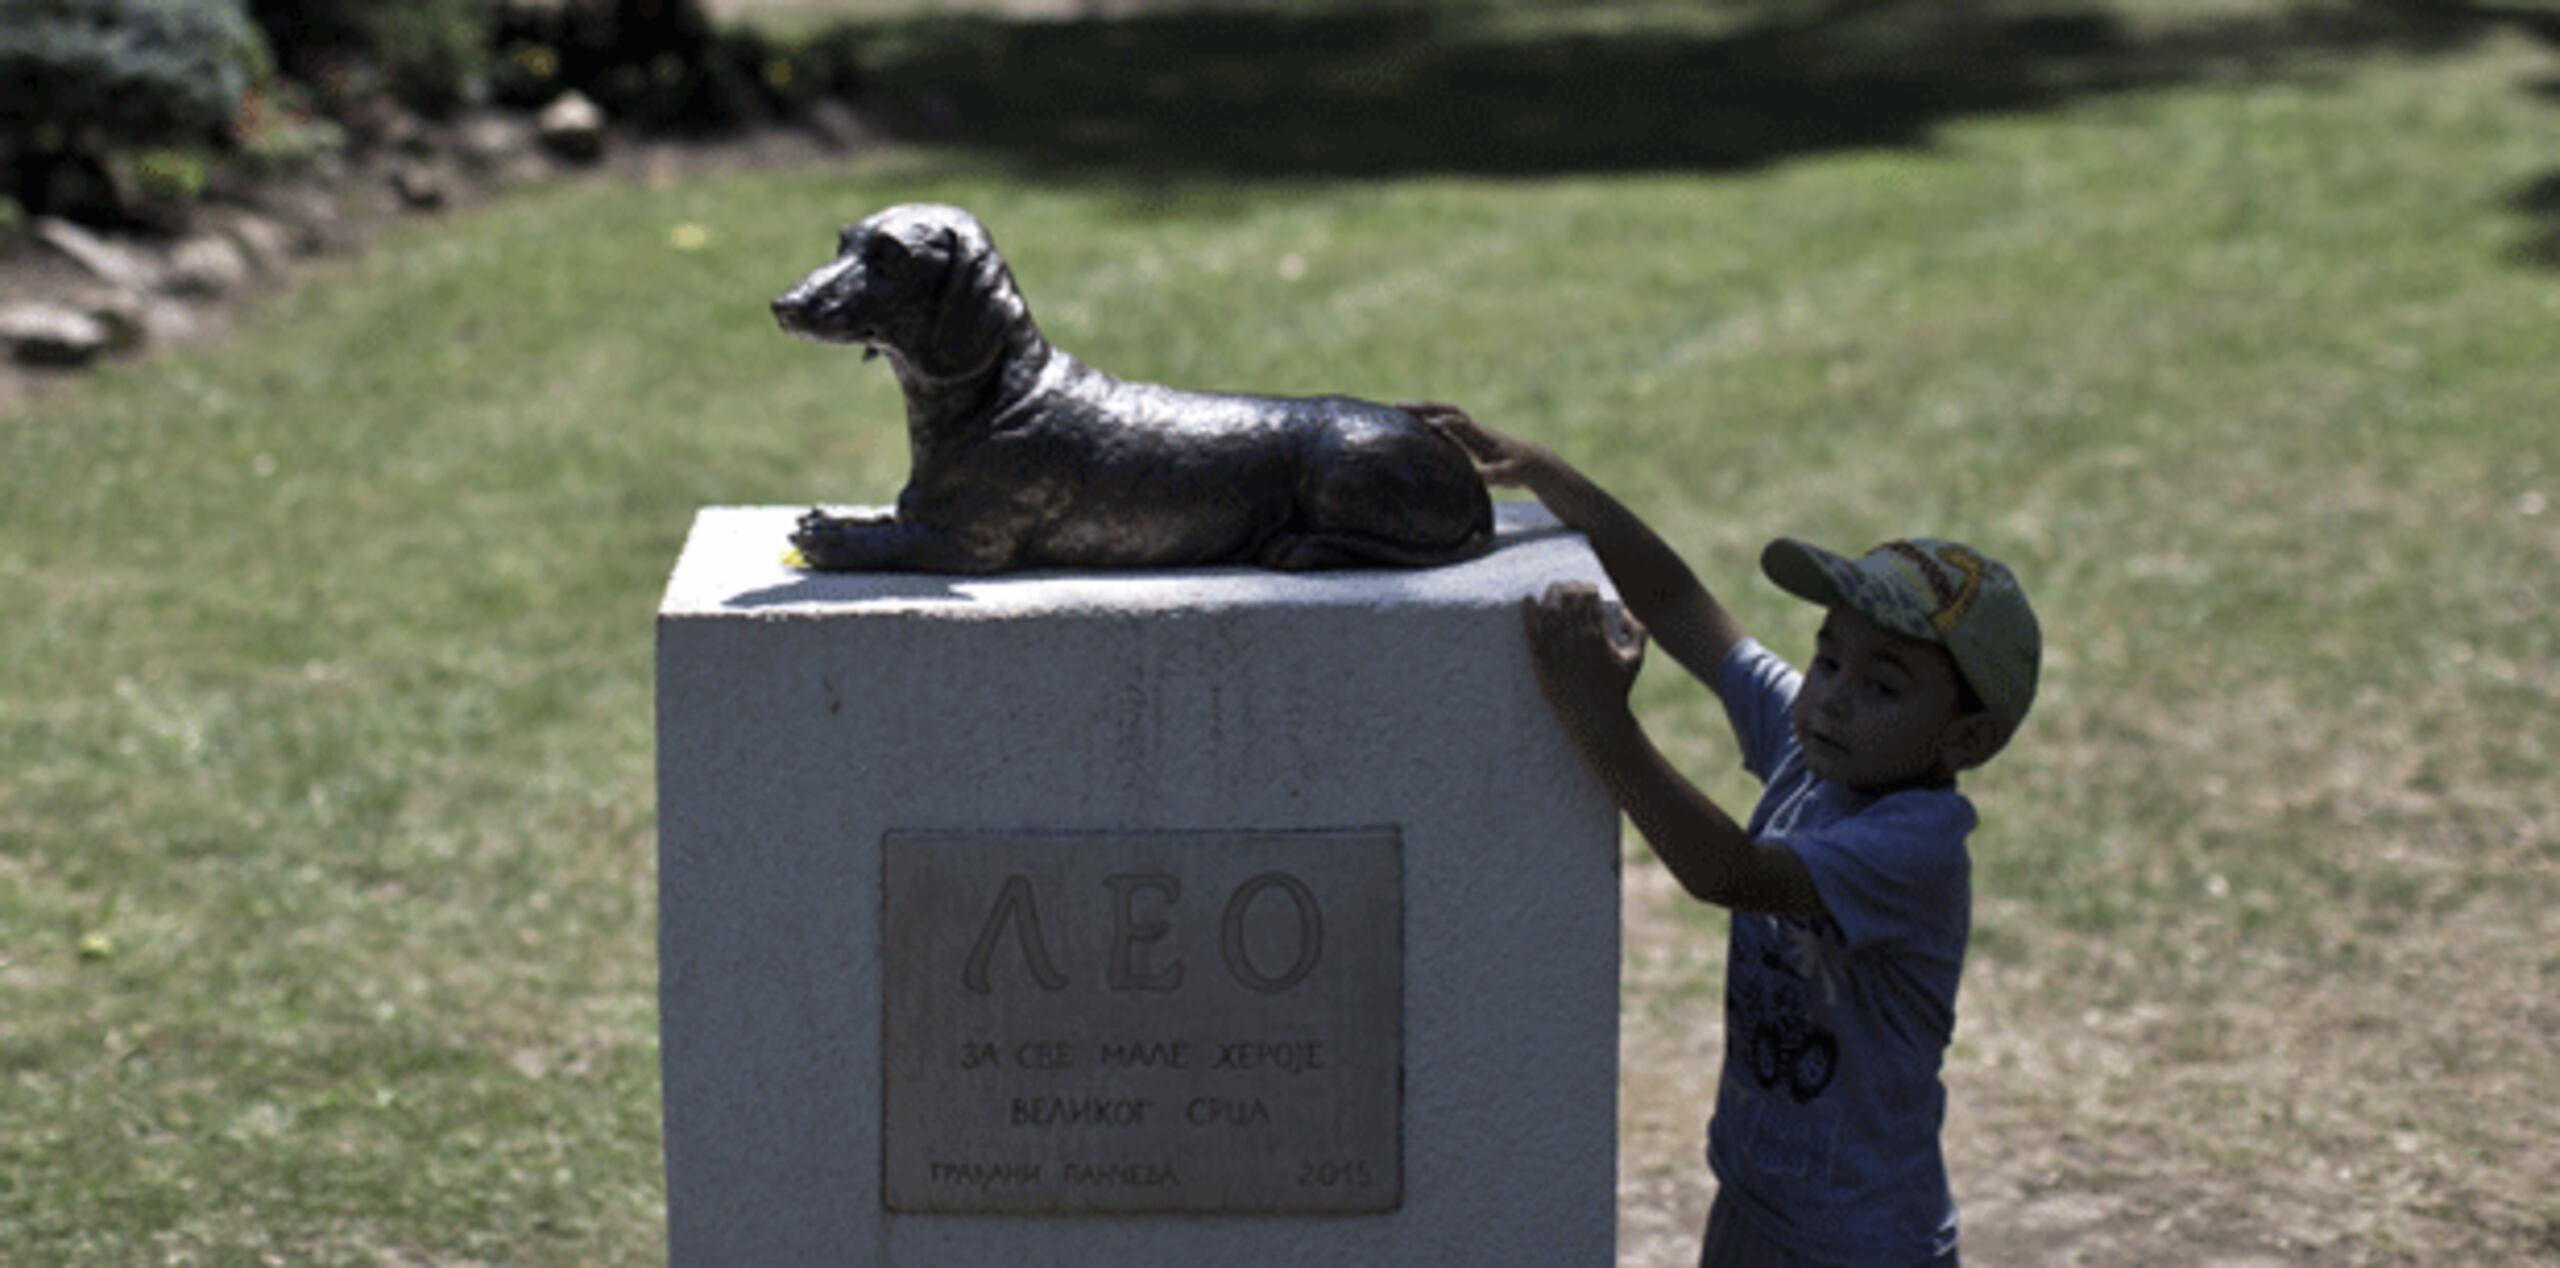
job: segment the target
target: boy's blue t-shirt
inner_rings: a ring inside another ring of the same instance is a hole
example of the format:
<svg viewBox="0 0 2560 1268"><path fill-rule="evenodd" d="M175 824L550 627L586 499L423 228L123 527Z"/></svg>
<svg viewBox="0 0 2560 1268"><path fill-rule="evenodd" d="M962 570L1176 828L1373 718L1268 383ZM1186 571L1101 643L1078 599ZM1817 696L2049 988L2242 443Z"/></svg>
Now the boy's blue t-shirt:
<svg viewBox="0 0 2560 1268"><path fill-rule="evenodd" d="M1727 971L1726 1054L1707 1147L1710 1167L1768 1235L1812 1259L1854 1265L1923 1263L1955 1247L1957 1215L1939 1144L1946 1097L1938 1074L1949 1039L1970 921L1968 836L1977 815L1953 784L1869 796L1815 777L1807 769L1788 715L1802 675L1755 641L1745 639L1726 656L1715 683L1741 746L1745 765L1765 786L1747 827L1752 839L1783 842L1803 861L1829 915L1821 921L1733 913Z"/></svg>

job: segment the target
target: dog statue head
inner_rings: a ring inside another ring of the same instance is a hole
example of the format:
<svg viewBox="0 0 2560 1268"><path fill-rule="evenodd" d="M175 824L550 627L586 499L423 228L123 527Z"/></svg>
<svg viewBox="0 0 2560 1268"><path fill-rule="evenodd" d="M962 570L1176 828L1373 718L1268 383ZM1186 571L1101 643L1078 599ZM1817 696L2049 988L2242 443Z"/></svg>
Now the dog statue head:
<svg viewBox="0 0 2560 1268"><path fill-rule="evenodd" d="M980 221L960 207L909 203L889 208L841 230L836 259L810 273L771 304L784 331L820 342L864 345L869 355L888 353L901 372L937 382L964 380L989 371L1015 341L1037 330L1008 268Z"/></svg>

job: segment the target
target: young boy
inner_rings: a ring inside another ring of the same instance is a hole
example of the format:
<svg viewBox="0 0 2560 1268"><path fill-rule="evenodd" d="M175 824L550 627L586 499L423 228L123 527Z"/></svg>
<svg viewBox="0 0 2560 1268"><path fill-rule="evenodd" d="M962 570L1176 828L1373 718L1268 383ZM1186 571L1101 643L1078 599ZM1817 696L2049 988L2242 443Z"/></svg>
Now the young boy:
<svg viewBox="0 0 2560 1268"><path fill-rule="evenodd" d="M1719 1185L1704 1238L1701 1265L1955 1265L1957 1216L1939 1145L1945 1098L1938 1074L1951 1029L1970 916L1968 834L1977 819L1954 779L1993 756L2015 732L2034 695L2041 649L2037 622L2009 570L1958 544L1924 540L1889 543L1854 561L1784 538L1765 549L1761 568L1780 587L1827 609L1808 670L1801 675L1752 640L1645 523L1549 451L1482 426L1451 406L1408 406L1475 456L1490 484L1524 486L1590 542L1629 610L1668 654L1718 692L1763 797L1742 826L1668 764L1630 712L1626 695L1641 662L1642 634L1623 651L1605 632L1600 597L1588 586L1559 585L1525 606L1540 684L1579 748L1666 867L1694 898L1733 909L1727 971L1725 1059L1707 1155Z"/></svg>

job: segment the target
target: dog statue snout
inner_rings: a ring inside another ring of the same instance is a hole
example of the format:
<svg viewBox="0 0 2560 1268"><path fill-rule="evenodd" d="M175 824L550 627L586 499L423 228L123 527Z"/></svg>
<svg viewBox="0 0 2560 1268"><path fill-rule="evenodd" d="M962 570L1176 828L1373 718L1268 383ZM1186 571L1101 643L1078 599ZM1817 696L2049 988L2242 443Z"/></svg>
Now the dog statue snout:
<svg viewBox="0 0 2560 1268"><path fill-rule="evenodd" d="M797 287L771 300L771 309L780 326L787 331L797 331L803 323L807 314L807 297Z"/></svg>
<svg viewBox="0 0 2560 1268"><path fill-rule="evenodd" d="M828 311L824 295L819 289L803 283L771 301L771 309L781 329L788 334L821 342L834 342L827 333Z"/></svg>

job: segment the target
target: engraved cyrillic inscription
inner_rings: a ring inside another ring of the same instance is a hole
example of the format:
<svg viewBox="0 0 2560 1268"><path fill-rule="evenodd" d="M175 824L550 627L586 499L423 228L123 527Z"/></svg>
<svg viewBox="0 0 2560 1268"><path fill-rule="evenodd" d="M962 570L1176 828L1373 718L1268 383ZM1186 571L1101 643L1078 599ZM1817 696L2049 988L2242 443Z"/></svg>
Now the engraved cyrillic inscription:
<svg viewBox="0 0 2560 1268"><path fill-rule="evenodd" d="M1348 1212L1393 1210L1401 1203L1402 913L1400 840L1391 829L1237 834L889 834L883 874L883 1202L906 1212Z"/></svg>

